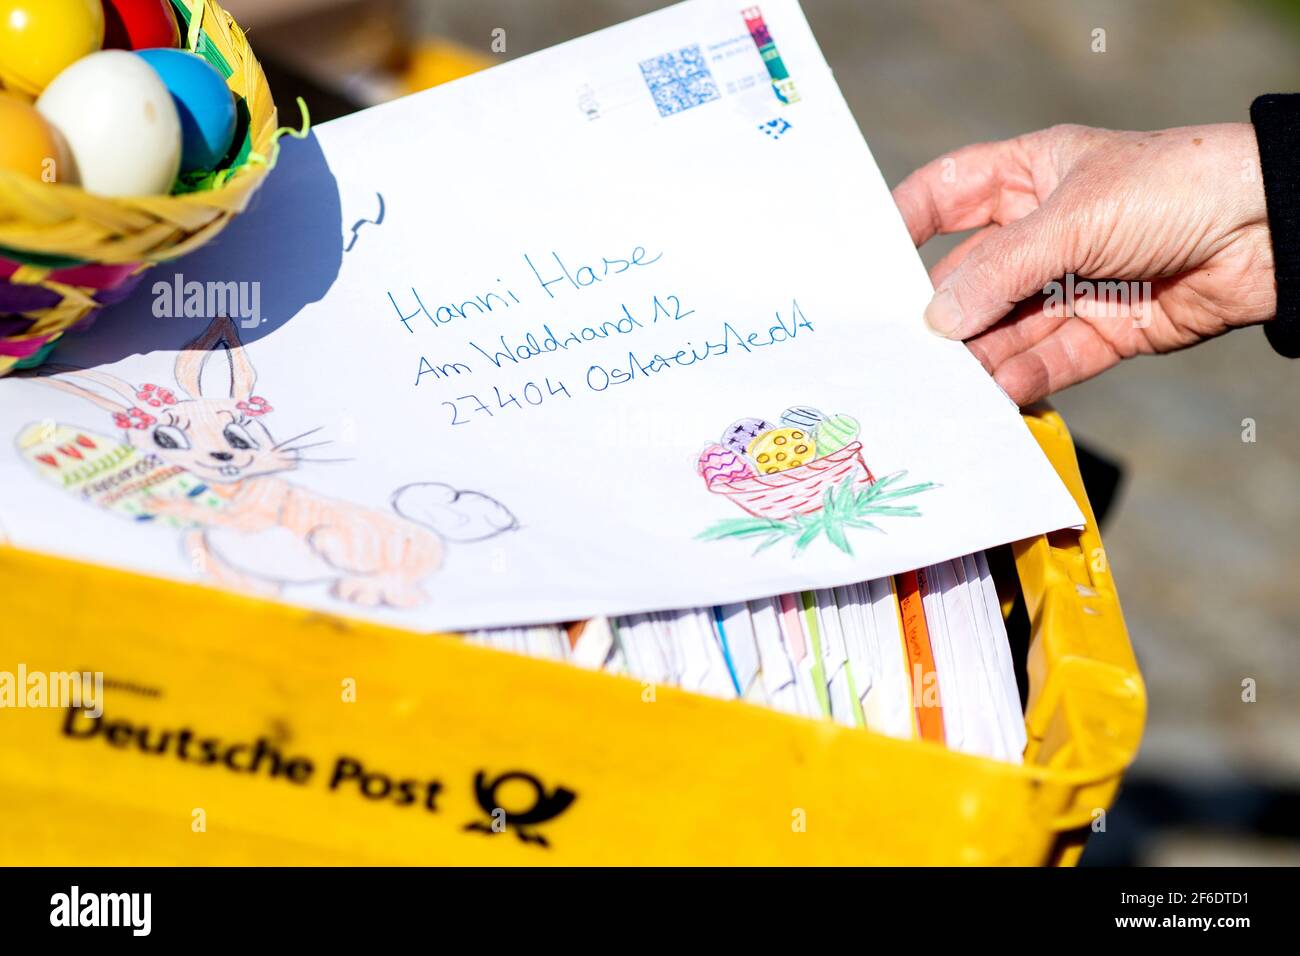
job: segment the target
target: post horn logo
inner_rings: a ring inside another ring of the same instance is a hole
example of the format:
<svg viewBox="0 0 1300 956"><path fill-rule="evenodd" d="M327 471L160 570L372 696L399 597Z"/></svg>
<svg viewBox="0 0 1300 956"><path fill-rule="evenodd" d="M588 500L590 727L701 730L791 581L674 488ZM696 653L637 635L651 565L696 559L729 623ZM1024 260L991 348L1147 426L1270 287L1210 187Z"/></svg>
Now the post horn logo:
<svg viewBox="0 0 1300 956"><path fill-rule="evenodd" d="M536 777L523 771L514 771L501 774L489 783L486 772L480 771L476 774L474 788L477 802L488 818L487 822L477 821L465 825L465 830L495 835L512 828L521 841L546 847L550 845L544 836L530 829L554 819L566 810L576 799L577 794L563 787L557 787L549 793ZM526 810L506 810L496 798L498 788L511 781L522 781L533 788L533 800Z"/></svg>

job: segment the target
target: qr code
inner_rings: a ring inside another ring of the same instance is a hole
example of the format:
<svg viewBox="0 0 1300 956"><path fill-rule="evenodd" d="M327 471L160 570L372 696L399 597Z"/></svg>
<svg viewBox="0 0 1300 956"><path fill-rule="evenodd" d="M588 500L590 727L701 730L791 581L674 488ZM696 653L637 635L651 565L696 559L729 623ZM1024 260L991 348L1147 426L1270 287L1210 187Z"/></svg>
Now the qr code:
<svg viewBox="0 0 1300 956"><path fill-rule="evenodd" d="M699 46L695 45L642 61L639 66L661 116L665 117L704 103L722 98Z"/></svg>

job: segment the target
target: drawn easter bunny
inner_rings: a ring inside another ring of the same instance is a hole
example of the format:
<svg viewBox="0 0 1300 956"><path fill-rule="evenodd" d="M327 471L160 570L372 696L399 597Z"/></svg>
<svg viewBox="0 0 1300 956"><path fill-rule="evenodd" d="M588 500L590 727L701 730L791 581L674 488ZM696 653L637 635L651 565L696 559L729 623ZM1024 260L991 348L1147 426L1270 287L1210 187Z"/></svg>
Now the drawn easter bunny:
<svg viewBox="0 0 1300 956"><path fill-rule="evenodd" d="M147 518L170 518L183 527L185 552L193 564L219 585L272 596L290 584L328 583L335 598L358 605L409 608L428 602L423 581L442 567L446 542L479 541L519 527L514 514L488 495L431 482L405 485L391 496L392 513L325 496L283 477L314 460L302 454L325 443L309 441L318 428L277 443L266 423L274 408L255 389L256 374L233 322L221 317L179 353L174 367L178 394L155 384L134 385L99 370L72 370L39 381L82 398L111 414L124 442L166 467L168 474L188 473L192 486L204 492L164 497L147 492L141 503Z"/></svg>

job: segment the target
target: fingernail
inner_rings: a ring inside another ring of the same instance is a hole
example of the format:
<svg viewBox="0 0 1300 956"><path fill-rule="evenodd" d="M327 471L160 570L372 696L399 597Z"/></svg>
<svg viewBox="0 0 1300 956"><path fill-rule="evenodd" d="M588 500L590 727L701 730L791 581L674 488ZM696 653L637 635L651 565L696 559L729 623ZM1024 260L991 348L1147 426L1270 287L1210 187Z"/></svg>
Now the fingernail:
<svg viewBox="0 0 1300 956"><path fill-rule="evenodd" d="M951 338L961 324L961 315L951 290L946 288L936 292L924 311L924 319L928 326L938 335Z"/></svg>

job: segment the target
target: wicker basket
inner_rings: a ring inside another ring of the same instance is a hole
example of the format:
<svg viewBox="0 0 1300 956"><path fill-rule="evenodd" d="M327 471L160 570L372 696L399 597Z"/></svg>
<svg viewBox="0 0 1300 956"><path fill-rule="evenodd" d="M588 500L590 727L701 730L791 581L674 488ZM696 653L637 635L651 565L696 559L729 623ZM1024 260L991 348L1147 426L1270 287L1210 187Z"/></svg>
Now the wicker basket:
<svg viewBox="0 0 1300 956"><path fill-rule="evenodd" d="M746 512L756 517L785 520L797 514L810 514L822 509L826 488L840 485L850 473L857 469L853 482L854 486L873 484L875 479L863 458L861 442L854 442L834 452L793 468L767 475L754 475L728 481L724 476L717 476L708 485L709 492L727 496Z"/></svg>
<svg viewBox="0 0 1300 956"><path fill-rule="evenodd" d="M64 332L87 326L102 308L126 297L149 265L181 256L211 240L244 208L274 163L278 136L276 110L263 72L235 20L212 0L171 0L181 26L185 47L201 55L222 73L236 98L239 118L235 146L206 189L173 195L123 198L100 197L74 186L43 183L20 174L0 170L0 375L41 364Z"/></svg>

